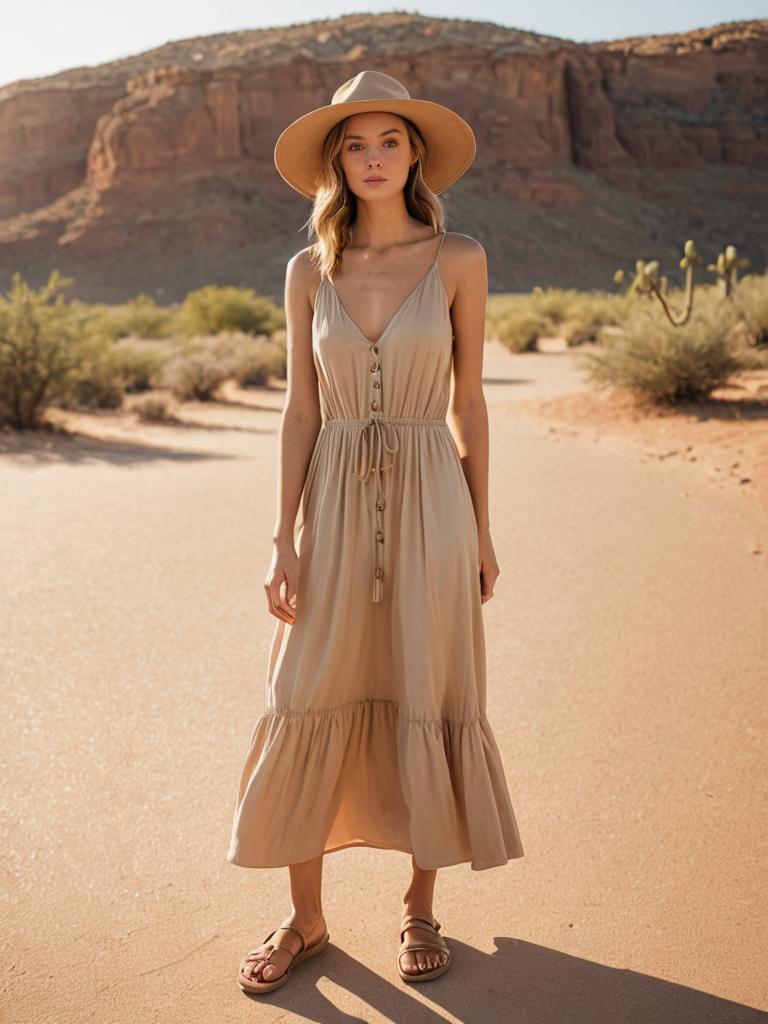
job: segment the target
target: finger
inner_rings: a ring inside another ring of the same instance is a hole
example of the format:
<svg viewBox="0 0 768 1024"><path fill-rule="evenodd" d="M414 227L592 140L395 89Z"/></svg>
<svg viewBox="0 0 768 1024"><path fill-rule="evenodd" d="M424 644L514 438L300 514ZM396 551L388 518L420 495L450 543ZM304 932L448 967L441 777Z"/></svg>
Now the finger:
<svg viewBox="0 0 768 1024"><path fill-rule="evenodd" d="M281 612L281 616L287 621L292 623L295 617L293 609L288 606L287 599L285 592L285 588L288 584L284 577L278 585L276 590L272 590L276 608Z"/></svg>
<svg viewBox="0 0 768 1024"><path fill-rule="evenodd" d="M291 624L292 620L287 613L281 610L276 601L276 587L274 582L265 584L265 588L267 595L269 610L271 614L281 620Z"/></svg>

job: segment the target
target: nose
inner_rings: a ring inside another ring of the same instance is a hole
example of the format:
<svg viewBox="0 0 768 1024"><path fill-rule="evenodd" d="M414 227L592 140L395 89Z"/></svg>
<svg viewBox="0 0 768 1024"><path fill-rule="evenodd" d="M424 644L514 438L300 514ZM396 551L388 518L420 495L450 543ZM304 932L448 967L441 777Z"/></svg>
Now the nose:
<svg viewBox="0 0 768 1024"><path fill-rule="evenodd" d="M366 162L368 166L374 165L378 165L381 163L381 159L378 153L378 150L374 148L369 149Z"/></svg>

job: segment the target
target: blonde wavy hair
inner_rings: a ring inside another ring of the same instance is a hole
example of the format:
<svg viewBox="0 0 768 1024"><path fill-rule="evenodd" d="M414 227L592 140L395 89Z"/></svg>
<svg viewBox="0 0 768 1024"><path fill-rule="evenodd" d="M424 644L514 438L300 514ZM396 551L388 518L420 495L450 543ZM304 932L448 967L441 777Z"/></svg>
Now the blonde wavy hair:
<svg viewBox="0 0 768 1024"><path fill-rule="evenodd" d="M310 259L315 268L319 270L322 277L327 277L337 269L344 250L351 242L350 226L355 220L357 209L357 198L347 185L341 163L340 155L347 117L333 127L325 138L322 151L323 165L310 216L304 226L309 226L309 236L318 239L310 246ZM416 125L399 114L404 121L410 142L417 157L409 172L404 188L406 209L410 215L426 224L430 224L436 233L444 231L445 216L442 202L426 183L421 172L426 156L426 144Z"/></svg>

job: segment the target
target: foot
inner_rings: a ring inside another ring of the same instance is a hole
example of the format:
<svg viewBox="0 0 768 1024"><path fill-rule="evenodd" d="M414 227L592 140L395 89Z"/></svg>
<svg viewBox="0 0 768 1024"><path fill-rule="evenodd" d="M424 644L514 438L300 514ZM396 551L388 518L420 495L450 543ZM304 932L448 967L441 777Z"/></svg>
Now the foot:
<svg viewBox="0 0 768 1024"><path fill-rule="evenodd" d="M328 931L323 914L315 918L301 917L295 913L288 917L269 940L253 948L253 955L249 954L242 962L240 968L242 976L248 981L274 981L283 975L293 961L293 956L302 949L301 939L296 932L288 930L283 925L291 925L303 932L308 947ZM275 947L268 963L264 963L270 945Z"/></svg>
<svg viewBox="0 0 768 1024"><path fill-rule="evenodd" d="M413 943L430 943L442 945L446 951L436 950L419 950L404 952L400 959L400 963L405 973L416 975L443 965L448 959L447 945L441 935L424 925L414 923L405 930L403 937L403 946ZM435 919L430 910L411 910L407 908L403 910L402 921L408 916L418 917L435 923Z"/></svg>

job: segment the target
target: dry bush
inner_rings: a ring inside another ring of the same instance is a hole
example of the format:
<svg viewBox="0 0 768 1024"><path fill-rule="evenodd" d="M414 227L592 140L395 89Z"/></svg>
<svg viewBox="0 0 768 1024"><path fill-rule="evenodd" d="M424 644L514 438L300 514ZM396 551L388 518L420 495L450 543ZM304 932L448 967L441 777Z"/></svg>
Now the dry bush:
<svg viewBox="0 0 768 1024"><path fill-rule="evenodd" d="M513 351L517 352L535 349L539 337L561 336L570 346L597 339L600 327L622 323L626 318L632 302L623 295L610 294L602 291L580 292L572 289L538 288L529 294L519 295L498 295L489 297L486 322L486 336L497 340Z"/></svg>
<svg viewBox="0 0 768 1024"><path fill-rule="evenodd" d="M697 293L697 302L688 322L682 326L673 326L657 302L636 302L627 321L621 328L601 331L599 345L594 349L577 355L576 364L595 385L623 387L654 403L672 404L686 400L705 400L717 388L724 385L732 375L754 364L738 338L739 314L734 305L716 296L711 288Z"/></svg>
<svg viewBox="0 0 768 1024"><path fill-rule="evenodd" d="M149 393L132 400L130 406L131 411L137 414L140 420L147 422L161 422L174 419L174 406L166 395L155 393Z"/></svg>

